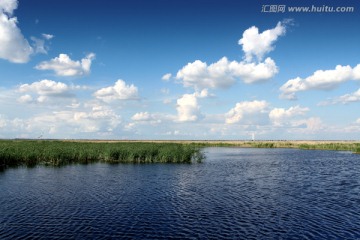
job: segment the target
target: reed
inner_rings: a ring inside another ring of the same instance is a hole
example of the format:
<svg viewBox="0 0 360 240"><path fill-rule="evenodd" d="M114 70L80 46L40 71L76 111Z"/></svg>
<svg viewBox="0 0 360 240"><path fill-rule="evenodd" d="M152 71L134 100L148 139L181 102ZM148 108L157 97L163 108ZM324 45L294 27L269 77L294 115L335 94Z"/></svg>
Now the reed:
<svg viewBox="0 0 360 240"><path fill-rule="evenodd" d="M4 140L0 142L0 164L3 168L22 165L29 166L41 165L54 166L59 166L76 163L85 164L94 162L115 163L191 163L195 161L201 162L203 156L200 151L200 148L192 144L166 143L127 142L116 142L112 143L106 142L78 142L56 141L14 140Z"/></svg>

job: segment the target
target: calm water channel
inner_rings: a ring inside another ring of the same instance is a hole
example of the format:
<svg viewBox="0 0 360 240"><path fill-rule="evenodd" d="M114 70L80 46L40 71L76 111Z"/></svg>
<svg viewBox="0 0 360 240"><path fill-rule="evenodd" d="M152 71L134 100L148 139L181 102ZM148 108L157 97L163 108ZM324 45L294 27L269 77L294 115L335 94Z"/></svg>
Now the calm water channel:
<svg viewBox="0 0 360 240"><path fill-rule="evenodd" d="M206 160L200 164L109 165L105 164L75 165L58 168L41 167L9 169L0 173L0 239L172 239L360 239L360 156L346 152L278 149L205 148Z"/></svg>

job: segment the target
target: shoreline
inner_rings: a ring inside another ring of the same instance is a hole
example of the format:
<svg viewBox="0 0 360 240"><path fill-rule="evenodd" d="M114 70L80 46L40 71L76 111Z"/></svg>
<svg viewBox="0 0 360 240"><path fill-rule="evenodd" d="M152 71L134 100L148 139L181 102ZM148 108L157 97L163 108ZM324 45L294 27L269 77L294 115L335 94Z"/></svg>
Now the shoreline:
<svg viewBox="0 0 360 240"><path fill-rule="evenodd" d="M124 139L126 140L108 139L0 139L0 142L12 141L16 142L27 141L59 142L70 143L70 142L77 143L143 143L165 144L167 143L176 144L191 144L196 145L200 147L213 146L225 146L243 147L266 148L291 148L308 149L331 150L339 150L352 151L360 154L360 140L154 140L142 139L132 140Z"/></svg>
<svg viewBox="0 0 360 240"><path fill-rule="evenodd" d="M207 147L228 147L251 148L288 148L310 150L324 150L349 151L353 153L360 154L360 141L332 140L320 140L316 141L304 140L254 140L256 141L234 140L116 140L70 139L64 140L56 139L20 139L6 140L2 139L0 142L0 167L4 167L25 165L29 166L40 165L46 165L59 166L74 163L87 163L96 162L119 163L191 163L195 158L197 162L201 162L203 158L201 149Z"/></svg>
<svg viewBox="0 0 360 240"><path fill-rule="evenodd" d="M160 144L169 143L176 144L195 145L199 147L229 147L252 148L292 148L296 149L319 150L350 151L354 153L360 154L360 141L350 140L253 140L255 141L249 140L87 140L63 140L69 142L80 142L103 143L149 143Z"/></svg>

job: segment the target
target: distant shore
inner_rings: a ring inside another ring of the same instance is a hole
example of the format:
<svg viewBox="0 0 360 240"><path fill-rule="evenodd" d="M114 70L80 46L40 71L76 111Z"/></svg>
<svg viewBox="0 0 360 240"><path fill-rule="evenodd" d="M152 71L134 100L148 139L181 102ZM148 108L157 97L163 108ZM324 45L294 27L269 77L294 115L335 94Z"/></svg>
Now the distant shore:
<svg viewBox="0 0 360 240"><path fill-rule="evenodd" d="M69 142L85 142L102 143L106 142L113 143L119 142L120 143L134 142L153 143L166 143L187 144L191 144L196 145L202 147L209 147L214 146L223 147L227 147L260 148L289 148L323 150L351 151L355 153L360 153L360 141L350 140L253 140L255 141L249 140L97 140L85 139L77 140L63 140Z"/></svg>
<svg viewBox="0 0 360 240"><path fill-rule="evenodd" d="M360 140L159 140L139 139L135 140L127 139L25 139L20 138L16 139L0 139L0 141L53 141L76 142L81 142L104 143L117 143L115 142L124 143L133 142L156 143L173 143L192 144L190 143L199 144L205 144L214 145L221 144L219 145L227 144L242 147L257 145L266 144L272 144L276 147L293 147L295 148L303 144L312 146L317 145L335 144L344 145L360 145Z"/></svg>
<svg viewBox="0 0 360 240"><path fill-rule="evenodd" d="M166 139L162 140L154 139L37 139L40 140L44 140L63 141L86 142L159 142L182 143L232 143L257 142L283 142L306 143L359 143L360 145L360 140L269 140L265 139L253 140L211 140L202 139L196 140L198 139L178 140ZM38 140L36 139L3 139L6 140Z"/></svg>
<svg viewBox="0 0 360 240"><path fill-rule="evenodd" d="M337 150L348 150L356 152L360 152L360 140L111 140L89 139L67 139L61 141L74 142L95 142L93 143L111 142L115 143L116 142L134 142L157 143L168 143L191 144L207 146L234 146L238 147L275 148L289 148L312 149Z"/></svg>

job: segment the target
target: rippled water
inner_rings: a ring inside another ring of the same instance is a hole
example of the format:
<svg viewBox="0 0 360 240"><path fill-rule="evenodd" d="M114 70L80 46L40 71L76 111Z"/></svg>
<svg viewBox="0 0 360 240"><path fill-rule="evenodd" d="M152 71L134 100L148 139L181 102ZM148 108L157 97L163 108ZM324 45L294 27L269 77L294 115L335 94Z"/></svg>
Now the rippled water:
<svg viewBox="0 0 360 240"><path fill-rule="evenodd" d="M205 148L207 158L203 164L182 165L178 164L128 165L108 165L104 164L76 165L57 168L49 168L43 167L10 169L0 173L0 239L123 239L175 238L186 239L342 239L360 239L360 156L344 152L277 149Z"/></svg>

